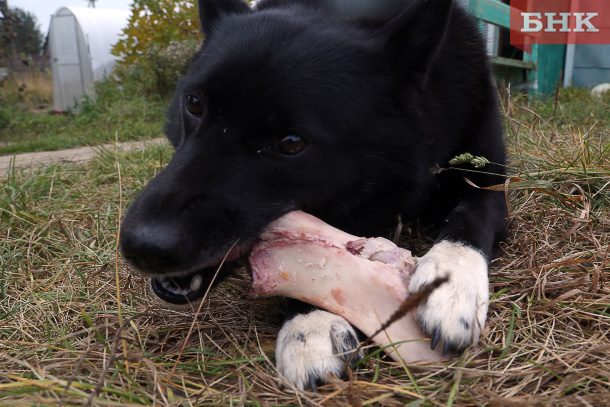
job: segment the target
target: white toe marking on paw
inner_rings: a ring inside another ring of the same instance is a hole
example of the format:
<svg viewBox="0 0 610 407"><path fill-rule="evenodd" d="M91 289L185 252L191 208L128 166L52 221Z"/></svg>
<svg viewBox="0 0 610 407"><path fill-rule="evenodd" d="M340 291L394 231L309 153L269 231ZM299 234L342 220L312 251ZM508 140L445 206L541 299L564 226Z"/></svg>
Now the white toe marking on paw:
<svg viewBox="0 0 610 407"><path fill-rule="evenodd" d="M411 279L409 287L409 292L416 292L425 284L431 282L439 277L449 276L449 281L435 290L424 304L420 305L417 311L417 317L426 333L432 335L436 329L440 326L442 342L449 341L457 348L462 348L477 342L486 320L489 298L488 264L485 258L480 252L466 245L445 241L441 241L433 246L431 250L418 261L417 267Z"/></svg>
<svg viewBox="0 0 610 407"><path fill-rule="evenodd" d="M343 318L331 313L322 310L318 310L305 314L300 314L285 323L279 333L276 346L276 361L278 370L286 380L301 390L308 388L310 376L325 381L330 372L340 378L344 372L346 353L340 354L349 349L340 350L337 356L333 350L332 334L337 341L341 342L343 337L351 335L353 338L357 338L354 328ZM354 362L362 357L362 352L354 356Z"/></svg>

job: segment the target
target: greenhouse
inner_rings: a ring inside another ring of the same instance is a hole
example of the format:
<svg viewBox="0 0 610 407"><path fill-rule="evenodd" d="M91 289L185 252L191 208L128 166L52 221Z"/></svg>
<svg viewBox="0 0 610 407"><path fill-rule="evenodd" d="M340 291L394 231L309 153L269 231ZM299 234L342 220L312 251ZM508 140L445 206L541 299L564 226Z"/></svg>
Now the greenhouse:
<svg viewBox="0 0 610 407"><path fill-rule="evenodd" d="M110 72L115 62L117 57L111 54L111 48L118 41L123 28L128 24L129 11L94 8L72 7L61 7L52 17L48 38L50 50L53 79L53 103L55 111L65 111L72 106L85 95L93 96L93 82Z"/></svg>

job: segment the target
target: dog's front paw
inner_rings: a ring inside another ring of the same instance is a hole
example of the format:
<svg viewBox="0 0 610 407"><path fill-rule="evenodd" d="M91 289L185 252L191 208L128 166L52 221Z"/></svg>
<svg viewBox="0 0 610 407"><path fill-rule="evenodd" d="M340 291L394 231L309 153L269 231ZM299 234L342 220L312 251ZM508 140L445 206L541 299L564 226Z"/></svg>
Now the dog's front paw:
<svg viewBox="0 0 610 407"><path fill-rule="evenodd" d="M276 361L278 370L286 380L299 389L309 389L316 391L318 385L326 383L330 372L338 377L343 377L345 364L359 343L355 329L344 319L334 314L320 310L315 310L305 314L298 314L291 319L286 321L279 332L276 348ZM360 349L351 359L351 365L362 358L362 353Z"/></svg>
<svg viewBox="0 0 610 407"><path fill-rule="evenodd" d="M427 284L440 277L449 276L449 281L434 290L427 300L418 307L416 314L419 323L423 331L432 338L431 346L434 350L440 343L444 356L451 350L460 352L468 346L476 343L485 324L489 300L488 265L483 255L476 250L463 244L441 241L433 246L429 252L418 260L418 264L410 282L409 291L413 293L419 290L423 285Z"/></svg>

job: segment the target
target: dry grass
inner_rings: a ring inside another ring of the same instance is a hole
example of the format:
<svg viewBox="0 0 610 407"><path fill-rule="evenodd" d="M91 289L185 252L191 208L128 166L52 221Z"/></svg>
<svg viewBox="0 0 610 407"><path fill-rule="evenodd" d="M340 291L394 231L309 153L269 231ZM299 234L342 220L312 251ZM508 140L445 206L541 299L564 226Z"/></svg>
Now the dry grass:
<svg viewBox="0 0 610 407"><path fill-rule="evenodd" d="M53 89L52 76L49 69L43 71L34 68L21 72L13 72L1 86L0 97L13 100L17 100L25 105L32 106L34 110L41 109L48 109L53 101Z"/></svg>
<svg viewBox="0 0 610 407"><path fill-rule="evenodd" d="M321 389L319 394L283 389L273 365L273 345L281 319L280 300L252 300L247 297L247 279L239 274L212 292L199 313L163 310L146 294L146 282L130 275L116 254L116 234L121 211L120 192L127 202L164 164L171 151L158 146L139 153L117 154L110 152L89 165L13 173L0 190L0 405L13 406L192 406L196 405L435 406L539 406L607 405L610 388L610 289L606 283L610 261L610 179L609 122L574 120L561 103L555 121L528 111L554 110L552 105L527 105L521 100L506 100L507 126L511 157L510 174L523 179L508 185L512 217L511 237L491 271L492 297L488 324L480 344L449 364L401 366L373 354L357 367L350 382L337 381ZM590 111L608 109L607 103L579 96Z"/></svg>

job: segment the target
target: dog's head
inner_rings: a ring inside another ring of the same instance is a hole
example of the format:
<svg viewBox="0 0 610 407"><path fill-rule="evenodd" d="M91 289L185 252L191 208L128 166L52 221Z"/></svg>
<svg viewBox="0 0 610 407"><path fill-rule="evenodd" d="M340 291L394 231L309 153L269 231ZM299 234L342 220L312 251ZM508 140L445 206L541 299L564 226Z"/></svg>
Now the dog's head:
<svg viewBox="0 0 610 407"><path fill-rule="evenodd" d="M205 42L194 58L190 71L180 82L170 108L166 134L175 147L175 154L166 168L151 181L131 206L123 221L120 240L122 254L132 268L152 278L154 292L165 301L178 304L196 300L203 295L217 267L224 260L229 265L246 252L265 225L289 211L299 209L317 215L329 223L362 233L366 221L386 215L385 223L393 221L400 204L396 198L383 200L393 190L407 187L412 180L405 176L405 166L396 167L395 162L411 160L407 126L416 134L416 123L408 124L405 115L403 76L405 66L414 62L393 57L398 28L375 36L381 30L372 23L365 25L327 13L321 14L313 1L293 1L276 8L270 0L255 12L240 0L200 0L200 13ZM416 43L413 52L422 47Z"/></svg>

